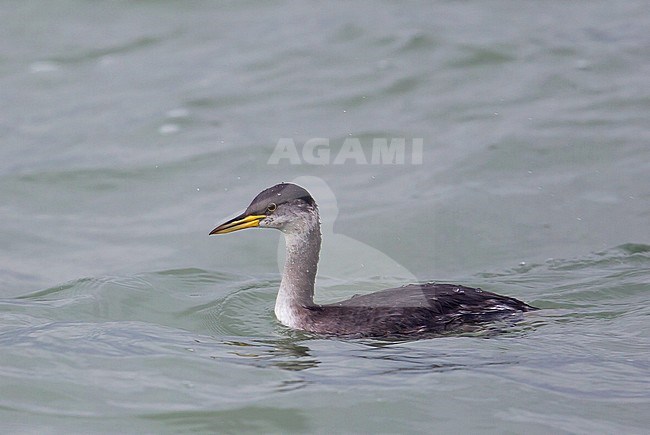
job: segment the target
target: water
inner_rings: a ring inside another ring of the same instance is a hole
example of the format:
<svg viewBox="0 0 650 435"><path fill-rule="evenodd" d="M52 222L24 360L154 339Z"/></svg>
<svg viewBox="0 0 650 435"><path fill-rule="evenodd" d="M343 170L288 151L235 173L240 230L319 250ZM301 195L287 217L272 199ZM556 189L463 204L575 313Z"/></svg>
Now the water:
<svg viewBox="0 0 650 435"><path fill-rule="evenodd" d="M650 396L650 237L650 87L650 15L644 2L541 3L477 2L369 3L228 2L216 3L33 1L0 6L0 416L5 433L326 432L647 433ZM275 322L272 310L278 282L278 233L254 230L208 238L211 228L241 209L262 187L299 178L310 185L323 210L325 243L317 299L329 301L414 280L454 281L513 296L544 309L514 326L499 325L477 333L412 341L334 340L289 331ZM405 164L372 164L372 143L376 139L404 138ZM304 144L314 138L328 138L331 158L313 166ZM268 164L279 141L293 140L300 161ZM364 154L334 165L348 138L358 139ZM423 140L422 165L417 159L417 139Z"/></svg>

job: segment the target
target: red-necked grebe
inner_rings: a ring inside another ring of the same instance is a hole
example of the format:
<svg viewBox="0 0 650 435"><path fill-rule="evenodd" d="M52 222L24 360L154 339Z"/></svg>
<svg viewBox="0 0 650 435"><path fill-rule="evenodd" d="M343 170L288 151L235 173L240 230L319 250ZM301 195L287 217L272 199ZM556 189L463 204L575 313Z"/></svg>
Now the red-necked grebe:
<svg viewBox="0 0 650 435"><path fill-rule="evenodd" d="M286 245L286 259L281 282L275 305L275 315L281 323L291 328L325 335L382 337L437 333L458 329L498 319L506 319L513 316L520 317L521 313L537 309L516 299L461 285L438 283L414 284L354 297L337 303L321 305L314 303L314 287L321 244L320 222L317 204L307 190L295 184L281 183L259 193L242 214L220 225L211 231L209 235L222 234L254 227L279 229L284 234Z"/></svg>

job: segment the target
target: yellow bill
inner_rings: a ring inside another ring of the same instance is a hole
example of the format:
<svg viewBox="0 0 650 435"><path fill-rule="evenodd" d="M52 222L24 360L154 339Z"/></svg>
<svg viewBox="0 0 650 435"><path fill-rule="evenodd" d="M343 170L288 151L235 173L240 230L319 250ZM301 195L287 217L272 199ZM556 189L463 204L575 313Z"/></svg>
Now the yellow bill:
<svg viewBox="0 0 650 435"><path fill-rule="evenodd" d="M211 235L224 234L240 230L259 226L259 222L267 216L263 215L250 215L242 214L220 225L214 229L209 233Z"/></svg>

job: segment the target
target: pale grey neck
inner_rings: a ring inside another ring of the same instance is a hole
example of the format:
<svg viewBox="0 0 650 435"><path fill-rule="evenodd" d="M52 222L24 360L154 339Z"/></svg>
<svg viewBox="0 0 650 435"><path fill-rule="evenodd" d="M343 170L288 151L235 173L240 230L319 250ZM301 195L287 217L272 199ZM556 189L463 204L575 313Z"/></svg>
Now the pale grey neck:
<svg viewBox="0 0 650 435"><path fill-rule="evenodd" d="M282 278L275 305L275 314L282 323L288 326L297 328L301 310L314 304L314 289L321 243L320 225L317 210L308 220L304 220L289 230L283 231L285 237L286 255Z"/></svg>

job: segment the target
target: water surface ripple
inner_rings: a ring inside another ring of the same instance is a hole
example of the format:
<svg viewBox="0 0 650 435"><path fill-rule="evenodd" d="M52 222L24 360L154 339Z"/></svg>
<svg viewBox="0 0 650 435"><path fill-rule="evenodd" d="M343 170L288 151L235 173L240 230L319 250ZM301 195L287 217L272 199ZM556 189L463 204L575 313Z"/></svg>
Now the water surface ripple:
<svg viewBox="0 0 650 435"><path fill-rule="evenodd" d="M102 2L34 0L0 8L0 418L2 433L574 433L648 433L650 400L650 145L650 7L642 0L575 2L285 2ZM317 299L324 302L413 281L451 281L517 297L542 309L513 325L496 325L471 333L415 340L337 340L291 331L275 322L273 306L278 284L278 233L251 230L221 237L207 237L211 228L245 207L262 188L299 178L316 184L324 235ZM407 152L404 163L372 164L373 140L422 140L421 165ZM330 159L314 165L304 159L304 143L313 138L328 138ZM268 162L282 138L295 141L300 161ZM363 155L336 165L333 161L349 139L358 139Z"/></svg>

